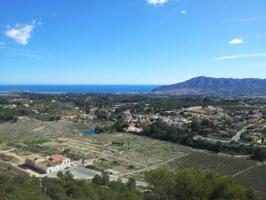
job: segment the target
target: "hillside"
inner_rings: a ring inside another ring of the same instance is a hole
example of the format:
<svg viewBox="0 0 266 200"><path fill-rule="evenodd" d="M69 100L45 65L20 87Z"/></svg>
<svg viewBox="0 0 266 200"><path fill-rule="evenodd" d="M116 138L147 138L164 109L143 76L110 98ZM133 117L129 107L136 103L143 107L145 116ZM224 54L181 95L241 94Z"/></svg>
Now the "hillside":
<svg viewBox="0 0 266 200"><path fill-rule="evenodd" d="M212 95L235 96L266 96L266 79L247 78L245 79L221 78L217 78L205 77L199 77L193 78L187 81L171 85L166 86L162 86L154 89L153 92L160 93L170 94L187 95Z"/></svg>

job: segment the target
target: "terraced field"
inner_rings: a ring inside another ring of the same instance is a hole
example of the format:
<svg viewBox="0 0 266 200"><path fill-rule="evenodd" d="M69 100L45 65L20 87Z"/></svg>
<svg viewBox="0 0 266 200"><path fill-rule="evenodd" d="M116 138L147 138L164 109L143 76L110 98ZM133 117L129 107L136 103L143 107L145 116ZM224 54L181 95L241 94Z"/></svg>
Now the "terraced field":
<svg viewBox="0 0 266 200"><path fill-rule="evenodd" d="M253 188L260 194L261 198L262 199L266 199L266 165L262 165L250 169L250 170L245 171L239 175L235 177L237 180L243 184L247 185L249 187Z"/></svg>
<svg viewBox="0 0 266 200"><path fill-rule="evenodd" d="M169 163L169 167L175 169L189 169L187 168L195 169L212 170L224 175L232 176L238 172L250 167L256 165L256 162L249 160L246 159L248 158L237 158L229 156L214 154L216 153L212 153L196 151L181 159Z"/></svg>
<svg viewBox="0 0 266 200"><path fill-rule="evenodd" d="M67 128L64 124L53 122L46 122L40 121L35 119L23 118L14 123L4 123L0 124L0 140L5 141L10 141L8 142L15 141L28 140L32 138L42 138L53 139L65 137L72 137L73 135L69 128Z"/></svg>
<svg viewBox="0 0 266 200"><path fill-rule="evenodd" d="M7 175L5 174L13 175L17 175L23 173L19 170L17 170L19 169L7 163L0 159L0 175L2 174Z"/></svg>
<svg viewBox="0 0 266 200"><path fill-rule="evenodd" d="M0 146L1 151L10 151L8 155L2 153L4 157L16 154L20 158L24 158L32 153L36 153L45 156L55 153L66 153L66 155L73 156L77 159L83 159L87 162L92 163L90 165L99 170L112 170L119 177L124 177L133 176L137 178L142 178L145 171L157 168L162 166L166 166L172 169L179 170L192 168L197 169L214 170L221 174L232 176L242 183L252 188L261 194L262 200L266 196L266 192L265 188L266 184L266 165L244 158L237 158L193 149L173 143L156 140L131 134L111 133L87 136L81 135L74 131L72 125L61 122L44 122L33 119L24 118L15 123L6 123L0 124L0 140L2 143ZM28 142L38 138L44 138L50 141L40 145L42 148L37 151ZM11 169L6 163L0 160L0 171L5 172ZM5 143L15 144L13 146L5 145ZM56 140L64 137L64 141ZM10 170L14 173L18 172Z"/></svg>
<svg viewBox="0 0 266 200"><path fill-rule="evenodd" d="M180 145L175 144L152 139L133 135L129 134L99 134L101 135L86 136L82 136L82 138L72 138L67 140L69 141L63 144L69 147L74 152L88 158L92 159L92 158L96 159L96 166L105 169L110 169L119 171L124 173L152 166L167 160L175 158L188 153L191 151L190 149Z"/></svg>
<svg viewBox="0 0 266 200"><path fill-rule="evenodd" d="M169 163L168 166L172 169L182 170L185 169L195 169L210 170L215 171L223 175L231 176L243 184L257 191L261 198L262 199L266 199L266 164L260 163L250 160L246 158L237 158L229 156L224 155L220 155L213 153L196 151L186 156Z"/></svg>

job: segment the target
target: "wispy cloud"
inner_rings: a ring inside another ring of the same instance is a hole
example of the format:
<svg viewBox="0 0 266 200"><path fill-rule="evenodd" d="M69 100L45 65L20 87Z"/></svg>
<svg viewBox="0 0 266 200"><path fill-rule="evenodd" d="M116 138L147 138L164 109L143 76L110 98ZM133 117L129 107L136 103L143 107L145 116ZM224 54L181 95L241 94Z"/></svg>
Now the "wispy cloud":
<svg viewBox="0 0 266 200"><path fill-rule="evenodd" d="M217 57L213 59L217 61L230 60L236 59L249 58L262 57L266 57L266 52L261 52L263 53L256 53L244 54L240 54L225 56Z"/></svg>
<svg viewBox="0 0 266 200"><path fill-rule="evenodd" d="M17 24L13 27L9 27L7 31L5 33L6 36L12 39L17 43L23 45L27 45L30 38L31 38L32 32L36 25L40 25L40 23L35 20L33 20L31 24Z"/></svg>
<svg viewBox="0 0 266 200"><path fill-rule="evenodd" d="M152 5L162 5L168 2L168 0L147 0L148 3Z"/></svg>
<svg viewBox="0 0 266 200"><path fill-rule="evenodd" d="M187 14L187 10L184 9L180 11L181 14L186 15Z"/></svg>
<svg viewBox="0 0 266 200"><path fill-rule="evenodd" d="M230 41L229 42L230 45L239 45L244 44L244 40L241 38L235 38Z"/></svg>

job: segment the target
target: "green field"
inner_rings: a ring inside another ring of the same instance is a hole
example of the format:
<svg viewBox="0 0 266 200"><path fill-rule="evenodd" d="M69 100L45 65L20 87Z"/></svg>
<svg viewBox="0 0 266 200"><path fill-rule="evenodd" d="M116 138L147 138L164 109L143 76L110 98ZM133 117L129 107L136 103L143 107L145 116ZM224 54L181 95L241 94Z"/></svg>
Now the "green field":
<svg viewBox="0 0 266 200"><path fill-rule="evenodd" d="M40 138L36 139L33 139L28 141L27 143L31 145L45 144L45 143L49 142L49 140L45 138Z"/></svg>

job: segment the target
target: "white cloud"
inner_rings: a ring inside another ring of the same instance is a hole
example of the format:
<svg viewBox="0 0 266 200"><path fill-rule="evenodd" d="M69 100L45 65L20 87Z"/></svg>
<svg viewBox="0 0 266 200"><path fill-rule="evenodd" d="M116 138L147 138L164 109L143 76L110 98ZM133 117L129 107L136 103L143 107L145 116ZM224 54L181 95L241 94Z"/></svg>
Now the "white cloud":
<svg viewBox="0 0 266 200"><path fill-rule="evenodd" d="M156 5L162 5L168 2L168 0L147 0L149 4Z"/></svg>
<svg viewBox="0 0 266 200"><path fill-rule="evenodd" d="M232 39L230 42L229 40L229 44L233 45L237 45L244 44L244 40L241 38L236 38Z"/></svg>
<svg viewBox="0 0 266 200"><path fill-rule="evenodd" d="M229 60L238 59L245 58L249 58L262 57L266 57L266 52L262 52L264 53L259 53L243 54L239 54L235 55L225 56L214 58L214 60L218 61Z"/></svg>
<svg viewBox="0 0 266 200"><path fill-rule="evenodd" d="M17 43L23 45L27 45L32 33L33 29L34 29L37 22L35 21L37 20L33 20L31 24L17 24L13 27L10 27L5 33L6 36L12 39Z"/></svg>
<svg viewBox="0 0 266 200"><path fill-rule="evenodd" d="M187 14L187 10L181 10L180 13L184 15Z"/></svg>

